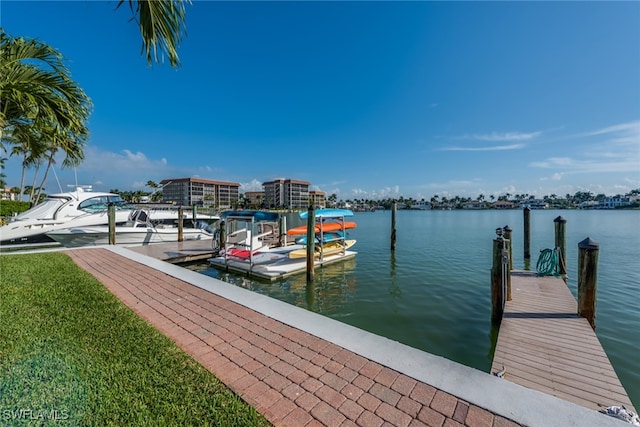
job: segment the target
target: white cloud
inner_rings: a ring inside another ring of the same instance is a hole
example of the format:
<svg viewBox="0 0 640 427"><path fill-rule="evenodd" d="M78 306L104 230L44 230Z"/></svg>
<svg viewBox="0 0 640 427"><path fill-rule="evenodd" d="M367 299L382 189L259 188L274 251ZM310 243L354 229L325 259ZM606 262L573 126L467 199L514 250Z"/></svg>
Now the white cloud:
<svg viewBox="0 0 640 427"><path fill-rule="evenodd" d="M640 179L636 178L630 178L628 177L623 180L628 184L625 188L630 187L633 189L636 188L640 188Z"/></svg>
<svg viewBox="0 0 640 427"><path fill-rule="evenodd" d="M522 132L494 132L487 134L478 134L466 135L454 139L458 139L471 140L485 142L513 142L510 144L504 144L484 146L479 146L475 145L471 146L451 146L442 148L441 151L466 151L470 152L493 151L497 151L518 150L526 147L525 141L529 141L539 137L543 133L540 131L526 133Z"/></svg>
<svg viewBox="0 0 640 427"><path fill-rule="evenodd" d="M135 171L147 171L165 167L167 166L167 160L163 158L155 160L147 158L145 154L141 152L134 152L125 149L122 153L103 151L95 147L90 146L85 151L85 160L78 168L78 170L85 170L97 173L107 172L111 175L122 172L127 173L131 173Z"/></svg>
<svg viewBox="0 0 640 427"><path fill-rule="evenodd" d="M469 151L473 152L484 151L494 151L515 150L525 148L525 144L511 144L509 145L503 145L483 147L462 147L458 146L448 147L443 148L442 151Z"/></svg>
<svg viewBox="0 0 640 427"><path fill-rule="evenodd" d="M554 157L546 159L545 161L533 162L529 165L538 168L548 168L559 167L564 166L569 167L575 163L575 161L568 157Z"/></svg>
<svg viewBox="0 0 640 427"><path fill-rule="evenodd" d="M587 137L601 135L613 134L624 139L629 138L637 143L640 139L640 120L619 124L591 131L576 135L576 137Z"/></svg>
<svg viewBox="0 0 640 427"><path fill-rule="evenodd" d="M490 134L476 134L466 137L473 139L483 141L490 141L494 142L507 141L527 141L539 137L543 132L538 131L536 132L525 133L519 132L505 132L503 133L493 132Z"/></svg>
<svg viewBox="0 0 640 427"><path fill-rule="evenodd" d="M510 185L502 188L502 194L513 194L517 193L515 186L511 185Z"/></svg>
<svg viewBox="0 0 640 427"><path fill-rule="evenodd" d="M369 199L375 200L385 198L391 198L401 196L399 184L394 186L384 187L378 190L369 191L359 188L351 190L351 195L345 195L346 198ZM333 191L337 194L341 194L339 192L335 191Z"/></svg>
<svg viewBox="0 0 640 427"><path fill-rule="evenodd" d="M258 179L253 179L253 180L247 183L241 183L240 187L243 192L252 191L262 191L263 189L262 181L256 180Z"/></svg>
<svg viewBox="0 0 640 427"><path fill-rule="evenodd" d="M143 152L126 149L119 152L106 151L90 144L85 150L85 160L78 166L76 170L56 168L56 172L60 178L62 188L67 184L75 183L77 173L77 183L82 184L92 184L95 190L124 189L139 189L148 190L146 183L150 180L158 183L164 179L199 176L208 177L217 170L208 166L186 168L169 164L167 158L163 157L155 159L148 156ZM56 184L51 183L46 186L54 188Z"/></svg>
<svg viewBox="0 0 640 427"><path fill-rule="evenodd" d="M640 121L633 121L575 135L572 138L588 139L581 146L582 150L578 151L574 157L551 157L541 161L530 162L530 167L550 169L561 169L563 175L570 173L640 173Z"/></svg>

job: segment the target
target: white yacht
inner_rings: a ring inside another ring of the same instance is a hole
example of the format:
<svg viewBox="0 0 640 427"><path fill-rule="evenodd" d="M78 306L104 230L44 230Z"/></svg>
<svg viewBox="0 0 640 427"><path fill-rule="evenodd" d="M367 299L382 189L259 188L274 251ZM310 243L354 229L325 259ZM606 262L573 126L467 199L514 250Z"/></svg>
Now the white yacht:
<svg viewBox="0 0 640 427"><path fill-rule="evenodd" d="M128 222L124 225L118 225L114 227L115 237L115 244L127 246L137 246L157 243L178 242L180 230L176 223L178 217L164 215L164 221L151 218L149 210L140 209L132 212ZM99 226L82 226L48 231L46 235L66 247L74 247L106 245L110 243L110 233L108 225ZM209 222L197 220L195 227L185 226L182 230L182 237L183 241L192 240L211 240L213 245L213 239L216 234L216 230ZM156 211L161 215L167 211ZM183 222L192 222L188 220Z"/></svg>
<svg viewBox="0 0 640 427"><path fill-rule="evenodd" d="M88 191L82 187L77 187L75 191L48 195L43 202L12 218L10 222L0 228L0 246L54 242L45 232L77 226L108 225L108 205L113 204L116 208L116 223L126 223L135 206L127 203L119 194Z"/></svg>
<svg viewBox="0 0 640 427"><path fill-rule="evenodd" d="M63 193L48 195L43 202L16 216L7 224L0 228L0 246L6 246L33 244L56 244L55 240L50 237L45 233L64 229L108 225L108 208L110 204L115 206L115 222L118 226L127 224L136 210L136 206L127 202L118 194L99 192L94 192L82 187L77 187L75 191ZM168 208L160 208L149 205L147 209L154 225L164 224L169 225L178 223L178 211L176 207ZM196 219L211 223L219 219L219 216L197 213ZM184 216L185 220L191 220L189 212L185 212Z"/></svg>

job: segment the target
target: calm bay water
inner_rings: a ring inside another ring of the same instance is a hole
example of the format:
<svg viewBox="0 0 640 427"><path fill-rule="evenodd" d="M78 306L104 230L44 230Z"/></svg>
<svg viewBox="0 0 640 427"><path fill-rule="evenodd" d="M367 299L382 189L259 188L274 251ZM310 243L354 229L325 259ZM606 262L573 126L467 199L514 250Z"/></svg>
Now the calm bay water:
<svg viewBox="0 0 640 427"><path fill-rule="evenodd" d="M523 248L523 213L519 210L457 211L397 211L397 242L395 254L390 251L391 211L355 214L358 228L350 231L349 236L359 241L353 249L359 253L355 259L316 270L316 279L313 285L307 285L304 274L271 283L220 272L204 263L188 267L202 273L310 310L374 333L487 372L490 368L497 331L490 326L490 271L492 260L492 244L496 228L508 225L512 228L514 269L524 269ZM640 211L549 210L532 210L531 215L531 269L535 269L539 251L554 246L554 218L561 216L567 220L566 230L568 286L576 297L578 243L588 237L599 243L598 290L596 333L636 408L640 407L640 313L638 306L640 293ZM290 216L289 227L303 224L296 217Z"/></svg>

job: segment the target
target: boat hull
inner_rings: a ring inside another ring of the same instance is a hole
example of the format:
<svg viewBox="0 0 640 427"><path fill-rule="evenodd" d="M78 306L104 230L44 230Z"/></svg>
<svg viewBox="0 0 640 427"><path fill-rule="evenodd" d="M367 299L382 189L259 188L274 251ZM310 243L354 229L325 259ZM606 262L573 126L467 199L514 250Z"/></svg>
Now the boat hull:
<svg viewBox="0 0 640 427"><path fill-rule="evenodd" d="M257 264L252 264L245 260L240 260L226 259L223 257L217 257L209 259L210 264L214 267L227 271L231 271L244 274L248 274L249 276L272 281L293 275L304 273L306 270L306 258L296 258L292 259L287 256L284 256L274 261ZM314 259L314 266L319 267L345 261L354 258L357 253L352 251L348 251L344 254L336 254L324 257L323 259Z"/></svg>
<svg viewBox="0 0 640 427"><path fill-rule="evenodd" d="M46 233L73 227L99 226L108 224L108 217L106 212L59 220L18 221L13 221L0 228L0 246L10 245L27 244L46 243L55 241ZM115 220L118 225L125 224L131 212L128 210L124 211L117 211Z"/></svg>
<svg viewBox="0 0 640 427"><path fill-rule="evenodd" d="M159 243L178 242L178 228L132 227L116 227L115 232L115 244L127 246L145 245ZM50 237L66 247L96 246L109 244L109 232L108 227L88 227L84 228L73 228L53 231L46 234ZM212 239L213 235L204 230L187 228L183 230L183 240L197 240Z"/></svg>

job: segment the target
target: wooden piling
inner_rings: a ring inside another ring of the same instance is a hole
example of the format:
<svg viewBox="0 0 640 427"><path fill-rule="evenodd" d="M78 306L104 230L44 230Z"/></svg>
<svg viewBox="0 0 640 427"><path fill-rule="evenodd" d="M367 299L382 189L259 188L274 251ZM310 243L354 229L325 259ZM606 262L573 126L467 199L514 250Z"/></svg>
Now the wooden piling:
<svg viewBox="0 0 640 427"><path fill-rule="evenodd" d="M599 244L588 237L578 244L579 251L578 256L578 315L587 319L595 331L595 326L597 295L597 269L599 249Z"/></svg>
<svg viewBox="0 0 640 427"><path fill-rule="evenodd" d="M183 216L183 208L181 205L178 209L178 242L182 242L183 240L183 221L184 223Z"/></svg>
<svg viewBox="0 0 640 427"><path fill-rule="evenodd" d="M219 224L219 249L222 250L225 248L226 238L226 225L224 220L221 220Z"/></svg>
<svg viewBox="0 0 640 427"><path fill-rule="evenodd" d="M565 276L566 274L566 220L561 216L559 216L554 219L555 237L555 247L559 249L559 274Z"/></svg>
<svg viewBox="0 0 640 427"><path fill-rule="evenodd" d="M503 241L504 249L502 252L502 256L508 256L508 260L507 264L508 268L506 278L506 300L511 301L511 276L510 272L513 270L512 241L512 230L507 224L503 228Z"/></svg>
<svg viewBox="0 0 640 427"><path fill-rule="evenodd" d="M108 224L109 240L109 244L111 245L115 245L116 243L115 228L115 205L111 204L109 204L108 209Z"/></svg>
<svg viewBox="0 0 640 427"><path fill-rule="evenodd" d="M309 206L308 211L307 227L306 254L306 274L307 282L312 282L314 279L315 251L315 211L313 206Z"/></svg>
<svg viewBox="0 0 640 427"><path fill-rule="evenodd" d="M503 281L502 253L504 246L504 240L499 236L498 238L493 240L493 262L491 270L491 293L492 309L491 314L492 322L499 324L503 315L505 300L505 291Z"/></svg>
<svg viewBox="0 0 640 427"><path fill-rule="evenodd" d="M316 297L315 285L313 281L309 281L306 283L305 292L305 297L307 304L307 310L311 311L315 311L315 295Z"/></svg>
<svg viewBox="0 0 640 427"><path fill-rule="evenodd" d="M506 224L503 228L503 237L508 241L507 244L509 255L509 264L510 270L513 270L513 263L512 246L513 248L512 241L512 229L507 225Z"/></svg>
<svg viewBox="0 0 640 427"><path fill-rule="evenodd" d="M192 213L193 223L194 227L196 227L197 221L197 206L193 205L195 206L192 206Z"/></svg>
<svg viewBox="0 0 640 427"><path fill-rule="evenodd" d="M523 211L524 227L523 229L524 233L524 259L529 261L531 257L530 252L530 207L525 207Z"/></svg>
<svg viewBox="0 0 640 427"><path fill-rule="evenodd" d="M395 251L396 245L396 223L397 203L395 202L394 201L392 209L391 222L391 238L390 247L391 251Z"/></svg>
<svg viewBox="0 0 640 427"><path fill-rule="evenodd" d="M279 231L279 240L278 245L281 247L286 246L287 242L287 234L286 236L287 226L286 215L282 214L279 217L279 225L278 223Z"/></svg>

